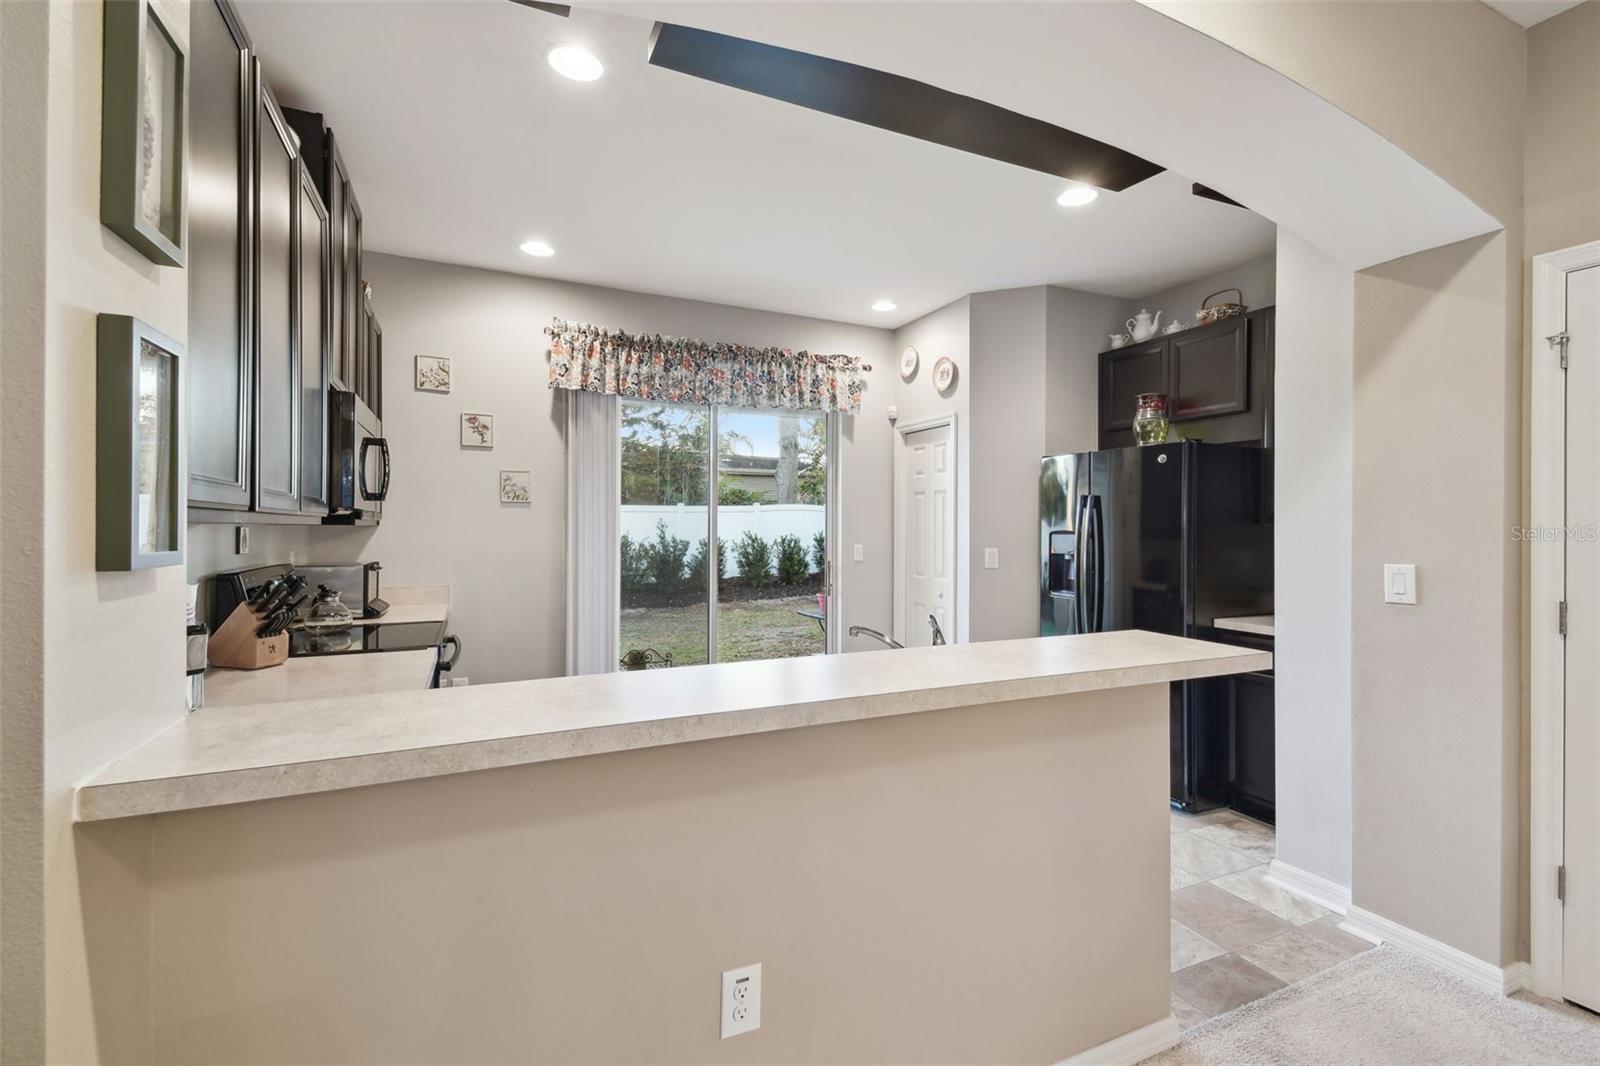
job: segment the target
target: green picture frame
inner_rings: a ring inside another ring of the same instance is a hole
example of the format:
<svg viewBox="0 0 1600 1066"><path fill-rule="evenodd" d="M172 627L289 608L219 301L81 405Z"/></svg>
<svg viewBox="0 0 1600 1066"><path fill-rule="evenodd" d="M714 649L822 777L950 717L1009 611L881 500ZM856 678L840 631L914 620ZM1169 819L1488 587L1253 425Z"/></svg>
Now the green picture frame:
<svg viewBox="0 0 1600 1066"><path fill-rule="evenodd" d="M185 266L186 181L185 177L188 106L187 52L149 0L105 0L102 96L101 222L156 265Z"/></svg>
<svg viewBox="0 0 1600 1066"><path fill-rule="evenodd" d="M183 432L184 391L181 370L183 347L138 319L126 315L100 314L97 320L96 437L96 570L127 571L182 564L186 468Z"/></svg>

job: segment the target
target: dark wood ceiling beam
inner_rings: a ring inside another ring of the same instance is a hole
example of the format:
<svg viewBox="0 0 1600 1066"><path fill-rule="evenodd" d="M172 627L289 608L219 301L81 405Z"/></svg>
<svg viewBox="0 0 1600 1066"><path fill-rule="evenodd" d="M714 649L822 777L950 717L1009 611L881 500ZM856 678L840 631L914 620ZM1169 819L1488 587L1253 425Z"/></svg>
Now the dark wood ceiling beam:
<svg viewBox="0 0 1600 1066"><path fill-rule="evenodd" d="M915 138L1116 192L1162 172L1163 167L1109 144L987 102L868 67L685 26L657 22L651 36L647 61L652 65Z"/></svg>

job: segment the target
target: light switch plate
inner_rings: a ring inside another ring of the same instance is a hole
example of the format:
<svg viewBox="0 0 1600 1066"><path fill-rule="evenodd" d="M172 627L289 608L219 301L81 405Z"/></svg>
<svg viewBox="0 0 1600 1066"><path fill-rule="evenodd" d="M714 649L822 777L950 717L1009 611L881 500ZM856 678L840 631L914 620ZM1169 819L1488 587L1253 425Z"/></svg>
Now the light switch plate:
<svg viewBox="0 0 1600 1066"><path fill-rule="evenodd" d="M862 562L864 558L864 550L862 544L855 544L852 548L852 558L854 562Z"/></svg>
<svg viewBox="0 0 1600 1066"><path fill-rule="evenodd" d="M984 565L985 569L999 569L999 557L997 548L984 548Z"/></svg>
<svg viewBox="0 0 1600 1066"><path fill-rule="evenodd" d="M727 1038L760 1029L761 995L761 963L722 972L721 999L721 1038Z"/></svg>
<svg viewBox="0 0 1600 1066"><path fill-rule="evenodd" d="M1416 605L1417 601L1416 568L1414 564L1384 564L1384 603Z"/></svg>

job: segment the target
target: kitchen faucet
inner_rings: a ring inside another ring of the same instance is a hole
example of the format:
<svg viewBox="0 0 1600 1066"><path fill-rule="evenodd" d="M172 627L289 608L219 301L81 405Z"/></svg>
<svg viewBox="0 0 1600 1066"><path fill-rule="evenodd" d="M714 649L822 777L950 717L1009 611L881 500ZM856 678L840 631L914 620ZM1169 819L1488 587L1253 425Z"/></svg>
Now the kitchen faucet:
<svg viewBox="0 0 1600 1066"><path fill-rule="evenodd" d="M848 630L849 636L865 636L876 640L891 649L903 649L903 645L882 633L872 628L858 625L851 625Z"/></svg>
<svg viewBox="0 0 1600 1066"><path fill-rule="evenodd" d="M865 636L876 640L891 649L903 649L904 645L894 640L883 633L872 628L858 625L852 625L847 632L852 636ZM946 641L941 628L935 616L930 613L928 620L932 634L932 645L937 646L945 645Z"/></svg>

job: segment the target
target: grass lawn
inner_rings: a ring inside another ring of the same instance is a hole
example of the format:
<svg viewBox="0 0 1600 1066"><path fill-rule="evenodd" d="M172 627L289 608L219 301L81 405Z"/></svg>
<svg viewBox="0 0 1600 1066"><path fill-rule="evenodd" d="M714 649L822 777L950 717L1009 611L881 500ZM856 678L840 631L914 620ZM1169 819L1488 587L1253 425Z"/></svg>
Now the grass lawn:
<svg viewBox="0 0 1600 1066"><path fill-rule="evenodd" d="M797 610L817 610L816 596L810 594L723 603L718 608L719 661L726 662L820 654L826 649L822 631L816 620L798 615ZM668 608L656 607L623 609L620 621L620 646L622 653L635 648L649 648L672 656L675 665L706 663L707 607L703 604Z"/></svg>

